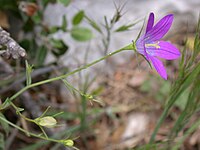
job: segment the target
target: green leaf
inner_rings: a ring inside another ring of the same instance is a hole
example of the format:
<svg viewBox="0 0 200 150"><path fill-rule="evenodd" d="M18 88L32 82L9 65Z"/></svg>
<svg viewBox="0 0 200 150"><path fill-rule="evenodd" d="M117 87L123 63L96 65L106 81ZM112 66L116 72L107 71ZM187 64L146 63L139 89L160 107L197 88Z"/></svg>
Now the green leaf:
<svg viewBox="0 0 200 150"><path fill-rule="evenodd" d="M104 89L104 87L102 86L97 87L99 88L94 89L91 93L91 95L100 95Z"/></svg>
<svg viewBox="0 0 200 150"><path fill-rule="evenodd" d="M4 136L1 132L0 135L0 150L4 150L5 148L5 143Z"/></svg>
<svg viewBox="0 0 200 150"><path fill-rule="evenodd" d="M77 25L80 24L84 17L84 11L82 10L80 11L76 14L74 15L76 16L74 16L72 21L73 25Z"/></svg>
<svg viewBox="0 0 200 150"><path fill-rule="evenodd" d="M91 39L92 39L93 36L91 30L87 28L83 27L74 27L73 29L72 27L71 34L71 35L75 40L83 42L83 41L87 41Z"/></svg>
<svg viewBox="0 0 200 150"><path fill-rule="evenodd" d="M196 82L194 82L192 88L188 88L184 93L181 94L184 95L185 95L186 92L189 94L185 96L185 98L187 101L183 111L181 113L179 117L176 121L172 130L171 131L171 136L170 139L173 139L171 138L172 136L176 136L178 135L178 131L179 133L191 118L194 113L198 111L199 107L199 94L200 88L199 83L200 85L200 80L196 80ZM180 98L183 97L182 95Z"/></svg>
<svg viewBox="0 0 200 150"><path fill-rule="evenodd" d="M194 42L194 47L192 59L194 62L194 60L198 55L200 51L200 15L199 17L199 21L198 22L196 34Z"/></svg>
<svg viewBox="0 0 200 150"><path fill-rule="evenodd" d="M63 113L55 117L58 118L59 118L67 120L73 120L79 117L77 113L65 112L63 112ZM60 110L52 110L50 111L45 115L52 116L57 113L60 113Z"/></svg>
<svg viewBox="0 0 200 150"><path fill-rule="evenodd" d="M38 24L42 22L42 19L40 15L38 14L40 13L36 13L36 14L32 16L33 22L36 24Z"/></svg>
<svg viewBox="0 0 200 150"><path fill-rule="evenodd" d="M2 110L6 108L10 105L10 101L11 102L9 98L6 98L6 99L2 105L0 105L0 110Z"/></svg>
<svg viewBox="0 0 200 150"><path fill-rule="evenodd" d="M151 137L150 142L151 143L153 142L158 131L158 130L166 117L170 109L173 105L178 99L181 95L183 93L184 93L187 88L190 87L191 84L197 80L198 80L198 79L200 72L200 63L198 63L193 69L193 70L186 75L182 80L181 78L182 82L183 83L179 83L177 86L173 86L173 90L171 94L170 95L168 102L164 109L163 113L161 115L160 119L159 119L157 124L155 128ZM179 80L176 81L179 82L180 78Z"/></svg>
<svg viewBox="0 0 200 150"><path fill-rule="evenodd" d="M101 29L96 22L85 15L86 20L87 20L92 27L100 33L102 33Z"/></svg>
<svg viewBox="0 0 200 150"><path fill-rule="evenodd" d="M66 15L63 15L62 20L62 24L61 28L63 32L66 32L67 24Z"/></svg>
<svg viewBox="0 0 200 150"><path fill-rule="evenodd" d="M16 107L16 114L19 115L20 115L20 113L24 111L24 108ZM27 133L27 135L28 135L28 134Z"/></svg>
<svg viewBox="0 0 200 150"><path fill-rule="evenodd" d="M139 20L135 22L130 24L120 26L120 27L115 30L115 32L121 32L129 30L130 28L134 26L142 20Z"/></svg>
<svg viewBox="0 0 200 150"><path fill-rule="evenodd" d="M58 2L63 4L64 6L68 6L70 4L71 0L57 0Z"/></svg>
<svg viewBox="0 0 200 150"><path fill-rule="evenodd" d="M24 108L17 107L16 113L18 113L24 111Z"/></svg>
<svg viewBox="0 0 200 150"><path fill-rule="evenodd" d="M28 64L28 63L27 59L25 62L26 66L26 84L29 85L30 85L32 81L31 76L31 74L33 70L33 66Z"/></svg>
<svg viewBox="0 0 200 150"><path fill-rule="evenodd" d="M2 127L6 133L7 136L10 130L9 125L5 122L1 120L0 123ZM0 112L0 117L6 119L4 115L1 113ZM2 140L0 138L0 145L2 145L1 142L2 144Z"/></svg>
<svg viewBox="0 0 200 150"><path fill-rule="evenodd" d="M26 48L29 58L33 58L31 59L35 58L36 54L36 52L35 52L37 49L37 45L35 39L24 39L19 43L25 50Z"/></svg>
<svg viewBox="0 0 200 150"><path fill-rule="evenodd" d="M197 130L198 127L199 129L200 121L199 119L189 127L190 128L186 130L186 133L185 131L183 136L181 136L181 137L176 143L176 144L173 148L173 150L179 150L181 146L182 146L184 141L186 140L186 138L196 130Z"/></svg>
<svg viewBox="0 0 200 150"><path fill-rule="evenodd" d="M39 46L39 50L38 48L36 56L36 60L35 64L38 66L40 66L44 64L45 59L47 55L47 48L45 46L41 46L40 48Z"/></svg>
<svg viewBox="0 0 200 150"><path fill-rule="evenodd" d="M186 91L182 93L178 99L176 100L175 105L181 110L183 110L185 107L187 102L188 96L190 92L188 89Z"/></svg>
<svg viewBox="0 0 200 150"><path fill-rule="evenodd" d="M32 20L34 19L28 18L24 24L23 25L23 31L26 32L32 32L33 31L35 26L35 22Z"/></svg>
<svg viewBox="0 0 200 150"><path fill-rule="evenodd" d="M129 29L135 25L137 24L135 23L127 25L123 25L116 29L115 32L121 32L129 30Z"/></svg>
<svg viewBox="0 0 200 150"><path fill-rule="evenodd" d="M56 1L54 0L42 0L41 2L44 8L50 3L54 3Z"/></svg>
<svg viewBox="0 0 200 150"><path fill-rule="evenodd" d="M51 43L55 49L53 49L52 53L57 57L61 56L66 53L69 47L61 40L55 39L51 39Z"/></svg>
<svg viewBox="0 0 200 150"><path fill-rule="evenodd" d="M49 31L50 34L56 33L60 28L60 27L56 26L54 26L50 28ZM61 28L62 28L63 27L61 27Z"/></svg>

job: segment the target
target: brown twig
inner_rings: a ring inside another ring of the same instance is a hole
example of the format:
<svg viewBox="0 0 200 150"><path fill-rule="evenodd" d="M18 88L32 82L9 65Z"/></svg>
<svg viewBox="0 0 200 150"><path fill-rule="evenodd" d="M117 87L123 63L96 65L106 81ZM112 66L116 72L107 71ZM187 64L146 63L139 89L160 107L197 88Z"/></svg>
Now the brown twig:
<svg viewBox="0 0 200 150"><path fill-rule="evenodd" d="M14 59L18 59L20 57L25 57L26 55L26 51L12 38L11 38L9 33L4 30L0 27L0 45L2 50L0 51L0 55L6 58L8 58L12 57Z"/></svg>

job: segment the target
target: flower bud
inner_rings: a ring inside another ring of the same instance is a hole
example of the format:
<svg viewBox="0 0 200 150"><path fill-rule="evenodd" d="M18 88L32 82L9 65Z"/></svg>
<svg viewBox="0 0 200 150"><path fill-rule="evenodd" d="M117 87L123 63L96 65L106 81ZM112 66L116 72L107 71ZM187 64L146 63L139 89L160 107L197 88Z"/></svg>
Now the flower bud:
<svg viewBox="0 0 200 150"><path fill-rule="evenodd" d="M93 96L89 94L85 94L85 97L89 99L93 99Z"/></svg>
<svg viewBox="0 0 200 150"><path fill-rule="evenodd" d="M38 124L38 125L50 128L55 126L57 123L56 119L51 116L48 116L44 117L35 119L36 124Z"/></svg>
<svg viewBox="0 0 200 150"><path fill-rule="evenodd" d="M68 140L63 140L62 142L65 146L72 147L74 145L74 141L70 139L66 139Z"/></svg>

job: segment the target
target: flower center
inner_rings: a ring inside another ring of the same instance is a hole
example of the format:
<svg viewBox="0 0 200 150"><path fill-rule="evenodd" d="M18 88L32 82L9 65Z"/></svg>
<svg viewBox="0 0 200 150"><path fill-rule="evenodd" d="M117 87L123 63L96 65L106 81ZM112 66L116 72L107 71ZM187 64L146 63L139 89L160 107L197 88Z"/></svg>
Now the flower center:
<svg viewBox="0 0 200 150"><path fill-rule="evenodd" d="M150 47L154 47L158 49L159 47L160 49L159 42L155 42L157 43L153 43L145 44L146 49L147 48Z"/></svg>

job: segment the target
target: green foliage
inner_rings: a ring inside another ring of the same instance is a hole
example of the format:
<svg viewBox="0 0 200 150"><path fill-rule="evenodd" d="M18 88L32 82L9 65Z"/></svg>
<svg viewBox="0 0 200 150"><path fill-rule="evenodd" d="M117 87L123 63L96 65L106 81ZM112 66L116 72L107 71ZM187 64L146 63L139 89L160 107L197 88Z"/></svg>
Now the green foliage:
<svg viewBox="0 0 200 150"><path fill-rule="evenodd" d="M21 19L20 13L18 8L18 4L17 1L13 0L0 0L0 10L5 11L10 11L16 18Z"/></svg>
<svg viewBox="0 0 200 150"><path fill-rule="evenodd" d="M90 29L83 27L73 27L71 31L71 36L76 40L81 42L90 40L91 38L92 40L93 35Z"/></svg>
<svg viewBox="0 0 200 150"><path fill-rule="evenodd" d="M187 103L189 94L190 94L190 89L186 89L185 92L184 91L176 101L174 105L178 107L180 110L184 110L185 107Z"/></svg>
<svg viewBox="0 0 200 150"><path fill-rule="evenodd" d="M200 17L199 20L197 27L195 39L194 44L194 49L192 57L192 60L193 62L198 55L200 51Z"/></svg>
<svg viewBox="0 0 200 150"><path fill-rule="evenodd" d="M102 33L101 27L93 20L88 17L86 15L84 16L89 23L94 29L100 33Z"/></svg>
<svg viewBox="0 0 200 150"><path fill-rule="evenodd" d="M73 120L78 118L79 117L77 113L67 112L63 112L63 113L57 116L56 118L61 119L63 119L67 121L69 120ZM46 115L48 115L52 116L52 115L60 112L60 110L53 110L49 111Z"/></svg>
<svg viewBox="0 0 200 150"><path fill-rule="evenodd" d="M9 125L5 122L1 121L0 122L0 123L3 129L6 133L7 136L10 131ZM3 137L1 134L0 137L1 135L0 140L0 144L1 146L1 142L3 147ZM0 115L2 118L6 118L5 117L1 112Z"/></svg>
<svg viewBox="0 0 200 150"><path fill-rule="evenodd" d="M1 132L0 134L0 150L5 150L5 143L4 136Z"/></svg>
<svg viewBox="0 0 200 150"><path fill-rule="evenodd" d="M174 125L174 126L169 135L169 139L174 139L182 129L186 126L187 122L191 119L192 115L195 114L196 111L200 109L200 100L199 102L200 94L199 95L200 87L200 82L199 78L200 74L200 62L198 62L198 58L197 56L199 55L200 43L199 45L200 39L199 35L200 31L200 27L198 23L194 45L194 49L192 53L191 57L186 57L186 48L184 49L182 54L182 58L180 62L179 73L179 75L176 81L172 84L169 98L162 114L152 135L151 139L150 144L153 144L154 139L157 132L160 126L163 122L170 110L179 99L182 96L184 96L186 102L184 106L181 106L183 110ZM169 142L167 147L172 147L171 142ZM183 134L187 134L187 136L188 136L187 132ZM199 21L200 23L200 19L199 17ZM169 140L172 141L173 143L173 140ZM180 147L180 142L179 145Z"/></svg>
<svg viewBox="0 0 200 150"><path fill-rule="evenodd" d="M62 31L66 32L67 26L67 24L66 15L63 15L61 29Z"/></svg>
<svg viewBox="0 0 200 150"><path fill-rule="evenodd" d="M33 17L32 15L32 19L35 24L40 24L42 22L42 18L39 13L36 13Z"/></svg>
<svg viewBox="0 0 200 150"><path fill-rule="evenodd" d="M187 129L183 136L182 136L176 144L176 146L175 144L172 148L172 150L179 150L183 143L189 135L199 128L200 124L200 120L197 120L196 122L189 127L189 129Z"/></svg>
<svg viewBox="0 0 200 150"><path fill-rule="evenodd" d="M67 51L69 47L61 40L53 39L51 39L51 43L55 49L52 50L52 52L57 58L65 54Z"/></svg>
<svg viewBox="0 0 200 150"><path fill-rule="evenodd" d="M82 10L80 11L76 14L74 15L76 16L74 16L72 21L73 25L77 25L80 24L84 17L84 11Z"/></svg>
<svg viewBox="0 0 200 150"><path fill-rule="evenodd" d="M35 54L36 54L37 47L36 43L34 39L24 39L19 42L19 43L25 50L26 48L26 52L29 54L28 57L33 58L35 58Z"/></svg>
<svg viewBox="0 0 200 150"><path fill-rule="evenodd" d="M33 70L33 66L29 65L27 61L25 61L26 69L26 85L30 85L32 83L31 74Z"/></svg>
<svg viewBox="0 0 200 150"><path fill-rule="evenodd" d="M68 6L70 4L71 0L57 0L58 2L64 4L62 5Z"/></svg>
<svg viewBox="0 0 200 150"><path fill-rule="evenodd" d="M35 66L38 66L36 67L41 66L44 64L45 59L47 55L47 53L48 51L46 46L43 45L41 46L37 49L37 52L35 58Z"/></svg>
<svg viewBox="0 0 200 150"><path fill-rule="evenodd" d="M130 24L126 25L123 25L119 27L115 30L115 32L119 32L128 31L131 27L135 26L138 22Z"/></svg>
<svg viewBox="0 0 200 150"><path fill-rule="evenodd" d="M26 16L20 12L18 12L22 18L22 22L25 35L32 35L28 38L24 38L20 43L28 52L28 60L38 68L44 65L47 53L51 53L55 56L57 60L69 50L68 45L59 39L53 39L52 35L60 30L63 32L70 34L73 39L82 42L93 39L93 32L88 28L81 26L83 19L87 20L91 27L97 31L102 37L102 41L106 52L108 49L110 40L112 33L119 32L128 31L137 23L125 24L115 29L115 23L121 20L121 9L117 8L115 15L110 20L105 15L103 25L98 23L86 16L83 10L76 13L71 21L72 27L68 26L67 15L62 15L62 25L51 27L43 24L43 17L42 13L49 2L55 2L55 0L47 1L49 0L45 0L41 2L44 8L38 11L35 15L30 17ZM196 120L194 124L185 130L182 138L177 141L178 145L174 146L170 141L165 143L154 143L155 136L162 123L169 113L172 107L177 106L181 112L176 121L173 128L169 134L169 138L173 143L179 132L183 130L191 118L200 108L200 85L199 77L200 73L200 62L197 60L200 52L200 20L197 28L196 37L194 43L194 49L190 57L186 57L186 47L183 51L179 69L179 73L177 78L172 85L167 82L163 82L157 93L157 99L169 96L166 102L163 113L151 138L151 142L140 149L162 149L164 144L175 149L178 149L184 141L199 125L200 121ZM80 102L81 106L77 108L79 112L71 113L66 112L59 116L60 119L71 120L79 119L80 125L71 127L53 136L55 139L62 138L71 133L87 129L87 127L96 121L96 118L88 123L87 120L87 115L94 114L96 115L104 112L104 110L100 108L95 108L88 111L87 108L87 104L88 100L93 100L95 95L101 94L103 87L99 87L90 92L92 94L87 94L92 83L95 79L90 80L89 76L85 77L85 82L80 84L79 90L74 87L64 79L70 75L74 74L95 64L118 52L118 50L89 64L67 74L35 83L32 83L31 75L33 66L30 66L26 60L26 87L11 97L6 99L3 105L0 105L1 110L5 109L7 106L12 105L16 111L17 115L21 115L21 113L24 109L16 106L12 104L12 101L22 93L30 88L54 81L62 80L67 88L71 91ZM42 126L51 127L57 125L57 121L52 117L47 116L36 119L38 125ZM58 142L55 140L49 140L46 134L45 136L47 141L40 141L22 149L31 150L37 149L44 145L53 142ZM0 1L0 8L17 11L16 6L16 2L12 1ZM9 132L9 127L7 122L1 121L0 123L7 135ZM71 139L62 140L66 146L73 147L74 143ZM0 133L0 148L4 149L4 135ZM149 90L151 82L148 82L143 85L141 89L145 91ZM70 4L71 0L56 0L66 6ZM114 118L114 111L118 111L118 108L113 108L112 111L107 112L109 116ZM5 117L1 112L0 115L3 121L7 119ZM34 137L46 139L45 137L36 135ZM131 43L130 50L133 50L133 46ZM21 128L17 128L23 132L25 131ZM14 124L10 123L13 127L17 127ZM36 28L41 30L35 32Z"/></svg>

